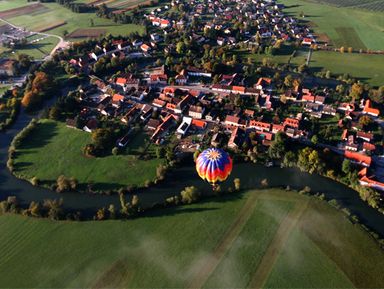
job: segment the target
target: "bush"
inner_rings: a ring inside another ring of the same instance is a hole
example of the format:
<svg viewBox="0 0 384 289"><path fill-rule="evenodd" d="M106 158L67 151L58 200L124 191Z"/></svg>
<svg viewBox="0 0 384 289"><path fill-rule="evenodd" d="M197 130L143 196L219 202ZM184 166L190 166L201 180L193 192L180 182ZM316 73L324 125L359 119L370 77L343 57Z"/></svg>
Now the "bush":
<svg viewBox="0 0 384 289"><path fill-rule="evenodd" d="M192 203L197 202L200 196L200 192L196 187L192 186L188 187L184 187L186 188L180 193L182 202L187 204L191 204Z"/></svg>

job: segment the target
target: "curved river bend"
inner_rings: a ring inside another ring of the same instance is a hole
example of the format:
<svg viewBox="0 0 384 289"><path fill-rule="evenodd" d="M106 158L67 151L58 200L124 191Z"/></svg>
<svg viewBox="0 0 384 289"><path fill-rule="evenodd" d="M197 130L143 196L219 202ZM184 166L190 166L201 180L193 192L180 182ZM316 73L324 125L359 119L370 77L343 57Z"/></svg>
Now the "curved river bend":
<svg viewBox="0 0 384 289"><path fill-rule="evenodd" d="M311 187L312 191L324 193L327 197L336 199L360 218L362 222L370 227L375 231L384 236L384 216L374 209L370 207L359 198L358 193L341 184L326 178L316 175L311 175L303 173L296 169L283 169L275 167L269 168L259 165L243 163L235 165L231 176L225 184L231 185L234 178L239 177L243 187L251 188L259 186L261 180L267 178L270 186L284 186L289 185L293 188L303 188L305 185ZM25 181L18 179L11 174L6 167L8 147L13 138L22 128L26 126L31 119L31 117L21 112L16 122L13 127L5 132L0 132L0 200L4 199L8 196L17 196L22 205L27 205L32 201L40 201L47 199L63 198L65 209L73 211L82 211L85 213L93 213L98 208L112 204L119 207L119 199L117 195L96 195L73 193L67 193L59 194L51 190L35 187ZM207 193L211 192L210 186L200 180L193 166L189 166L179 168L163 183L157 186L145 190L139 194L140 200L144 206L150 206L156 203L160 203L167 197L172 196L177 194L186 186L194 185L200 188L203 192Z"/></svg>

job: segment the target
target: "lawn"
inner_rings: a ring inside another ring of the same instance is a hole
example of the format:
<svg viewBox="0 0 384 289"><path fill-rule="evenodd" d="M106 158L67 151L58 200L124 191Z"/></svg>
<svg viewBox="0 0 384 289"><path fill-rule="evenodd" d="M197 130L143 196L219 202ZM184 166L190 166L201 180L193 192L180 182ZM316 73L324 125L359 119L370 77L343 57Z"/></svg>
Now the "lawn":
<svg viewBox="0 0 384 289"><path fill-rule="evenodd" d="M43 12L30 15L30 14L8 18L7 20L13 24L19 26L32 30L39 30L45 27L51 27L53 24L65 21L67 23L61 26L45 31L48 33L63 36L65 31L70 33L78 29L97 29L104 30L108 33L115 35L127 35L133 32L143 33L144 27L140 25L128 24L117 24L110 20L97 17L94 13L75 13L59 4L55 3L44 3L43 5L47 7L48 11ZM12 8L22 7L29 4L26 0L2 0L0 3L0 11L8 10ZM91 28L91 18L94 24Z"/></svg>
<svg viewBox="0 0 384 289"><path fill-rule="evenodd" d="M84 189L86 183L93 183L95 189L101 190L116 189L132 185L143 186L147 180L153 180L156 175L156 169L158 165L162 163L161 159L154 158L149 160L138 160L134 154L130 155L124 154L115 156L111 155L100 158L93 158L85 157L82 151L85 145L91 142L91 138L90 134L79 130L68 128L62 123L46 120L42 120L36 130L22 144L15 160L15 174L20 177L28 179L36 177L46 185L52 184L56 180L58 176L63 175L76 178ZM137 143L134 139L130 145L134 146L131 153L135 153ZM139 133L138 138L142 138Z"/></svg>
<svg viewBox="0 0 384 289"><path fill-rule="evenodd" d="M350 46L356 49L363 48L367 48L377 50L383 49L384 14L379 12L375 12L351 8L341 7L336 8L333 6L319 3L315 1L291 0L283 0L279 1L287 6L286 12L298 17L302 11L307 16L303 20L310 24L316 33L321 34L325 34L331 39L333 44L337 47L344 46L348 47Z"/></svg>
<svg viewBox="0 0 384 289"><path fill-rule="evenodd" d="M247 288L261 267L270 269L260 282L270 288L350 288L354 287L377 288L384 286L384 253L373 239L357 225L350 223L344 215L320 201L295 193L272 189L223 196L194 205L166 209L149 213L143 218L125 221L81 222L58 222L8 215L0 216L0 271L8 274L0 274L0 284L7 288L29 288L33 287L48 288L116 288L120 287L143 288L180 288L191 287L195 284L208 288L236 287ZM284 236L275 240L292 216L294 222ZM278 245L272 252L272 258L263 258L270 250L271 244ZM296 217L292 214L300 206L302 214Z"/></svg>

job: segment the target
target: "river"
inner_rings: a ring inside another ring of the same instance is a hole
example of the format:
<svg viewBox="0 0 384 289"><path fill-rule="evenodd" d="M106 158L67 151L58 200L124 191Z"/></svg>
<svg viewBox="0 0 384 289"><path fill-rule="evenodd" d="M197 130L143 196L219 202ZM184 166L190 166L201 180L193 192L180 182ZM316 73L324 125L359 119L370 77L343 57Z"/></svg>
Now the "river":
<svg viewBox="0 0 384 289"><path fill-rule="evenodd" d="M233 184L233 179L237 177L241 179L242 187L249 188L259 187L262 179L267 179L270 186L284 186L289 185L293 188L302 188L307 185L315 192L320 192L325 194L327 198L334 198L358 216L362 222L384 237L384 216L361 200L356 192L341 184L320 176L303 173L296 169L281 168L275 167L268 168L263 166L247 163L235 163L233 173L223 186L229 186ZM31 121L31 117L22 111L11 129L0 133L0 201L9 196L16 196L22 205L26 206L32 201L42 201L48 198L52 199L63 198L65 209L71 211L81 211L87 215L93 214L98 208L112 204L119 208L119 199L117 195L97 195L74 193L64 193L60 194L50 190L33 186L29 183L13 176L6 167L8 147L14 136ZM205 195L212 192L209 185L202 181L195 172L193 165L188 165L176 169L163 183L140 192L139 197L142 204L146 207L162 202L167 197L178 194L184 187L193 185L199 187Z"/></svg>

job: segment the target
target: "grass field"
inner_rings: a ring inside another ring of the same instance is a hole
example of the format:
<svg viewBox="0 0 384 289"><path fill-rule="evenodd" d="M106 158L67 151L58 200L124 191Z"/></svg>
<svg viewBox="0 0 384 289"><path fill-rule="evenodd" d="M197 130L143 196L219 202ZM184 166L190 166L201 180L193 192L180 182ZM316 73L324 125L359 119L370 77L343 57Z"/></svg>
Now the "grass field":
<svg viewBox="0 0 384 289"><path fill-rule="evenodd" d="M38 287L43 288L120 288L124 287L137 288L198 288L250 288L254 283L270 288L379 288L384 286L384 253L373 239L357 225L353 225L339 212L318 200L290 192L273 189L259 191L250 191L242 195L229 195L186 207L169 208L163 211L152 212L139 219L126 221L80 222L56 222L9 215L0 217L0 271L8 274L0 274L0 282L3 287L10 288Z"/></svg>
<svg viewBox="0 0 384 289"><path fill-rule="evenodd" d="M334 6L322 4L316 1L292 0L281 0L287 7L286 12L298 17L301 11L307 16L303 20L308 21L316 33L321 34L325 34L331 39L333 44L337 47L344 46L348 47L350 46L356 49L363 48L367 48L377 50L384 49L383 37L384 25L384 14L379 12L375 12L343 7L334 8Z"/></svg>
<svg viewBox="0 0 384 289"><path fill-rule="evenodd" d="M91 142L91 138L90 134L79 130L68 128L63 124L47 120L43 120L35 131L23 143L18 152L15 162L15 173L22 178L30 179L35 176L45 184L52 184L61 174L70 177L75 177L84 189L86 183L93 183L95 189L101 190L116 189L130 185L136 185L143 186L146 180L152 181L156 175L156 169L158 165L162 163L161 159L154 158L149 160L137 160L133 154L137 152L137 148L143 144L144 140L144 136L138 134L133 141L129 144L131 155L124 154L116 156L112 155L100 158L89 158L84 156L82 152L85 145Z"/></svg>
<svg viewBox="0 0 384 289"><path fill-rule="evenodd" d="M374 86L380 86L384 84L384 73L382 68L382 64L384 61L384 55L363 54L355 53L342 53L330 51L314 51L311 60L309 67L314 72L324 69L325 70L329 70L334 74L341 75L347 73L353 77ZM280 64L287 64L291 54L291 50L288 48L286 52L279 55L267 56L264 54L252 54L246 51L237 51L238 56L245 59L249 57L253 59L256 62L261 63L264 58L269 58L272 62ZM298 51L295 57L292 58L290 64L297 66L306 63L307 55L307 51Z"/></svg>
<svg viewBox="0 0 384 289"><path fill-rule="evenodd" d="M32 30L40 30L44 27L50 27L54 23L65 21L65 24L45 32L62 36L65 30L70 33L80 28L93 29L104 29L108 33L115 35L127 35L132 32L136 31L141 33L145 30L141 25L125 24L117 24L110 20L97 17L94 13L74 13L68 9L56 3L44 3L43 5L48 8L48 10L33 14L25 14L25 15L7 18L12 24ZM0 0L0 12L28 5L27 0ZM91 19L93 20L95 26L91 27Z"/></svg>

